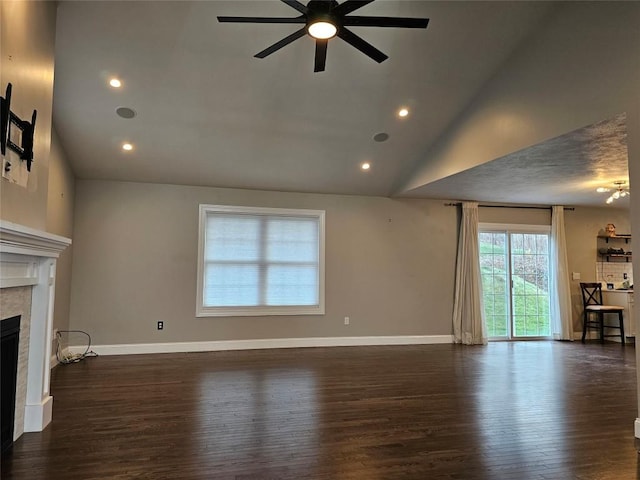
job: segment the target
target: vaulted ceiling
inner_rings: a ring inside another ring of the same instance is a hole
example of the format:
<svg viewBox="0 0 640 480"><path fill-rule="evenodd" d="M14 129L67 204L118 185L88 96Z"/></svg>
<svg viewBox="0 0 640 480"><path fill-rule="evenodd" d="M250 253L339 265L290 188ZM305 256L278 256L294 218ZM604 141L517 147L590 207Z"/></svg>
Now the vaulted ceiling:
<svg viewBox="0 0 640 480"><path fill-rule="evenodd" d="M296 25L220 24L216 16L297 16L297 12L278 0L257 1L159 2L60 2L57 23L54 119L57 130L77 176L83 178L290 191L390 196L403 193L397 187L428 157L427 152L500 69L558 8L553 2L439 2L378 0L357 10L359 15L431 18L427 30L357 27L351 29L390 57L380 65L338 38L329 41L326 72L313 73L314 42L305 36L262 60L252 56L300 27ZM406 196L463 199L517 203L557 203L602 205L602 195L593 192L597 183L628 177L624 115L619 115L558 137L411 190ZM115 113L118 106L135 110L135 118L125 119ZM122 80L122 88L111 88L107 81L114 76ZM401 106L410 109L407 118L397 117ZM384 143L373 140L379 132L389 135ZM135 146L129 153L120 148L126 140ZM363 161L372 164L368 173L359 169ZM580 188L566 189L568 179Z"/></svg>

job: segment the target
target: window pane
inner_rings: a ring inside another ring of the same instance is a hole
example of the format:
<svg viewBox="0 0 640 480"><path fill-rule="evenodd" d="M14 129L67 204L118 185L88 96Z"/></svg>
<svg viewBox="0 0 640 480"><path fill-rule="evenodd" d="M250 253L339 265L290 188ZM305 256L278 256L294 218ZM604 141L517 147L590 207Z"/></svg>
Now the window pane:
<svg viewBox="0 0 640 480"><path fill-rule="evenodd" d="M318 304L318 274L316 266L273 266L268 269L267 280L268 287L266 305L314 305Z"/></svg>
<svg viewBox="0 0 640 480"><path fill-rule="evenodd" d="M258 286L259 270L257 266L245 265L222 265L206 264L204 292L203 300L204 306L212 307L219 306L255 306L259 304L259 293Z"/></svg>
<svg viewBox="0 0 640 480"><path fill-rule="evenodd" d="M269 218L267 225L267 252L266 257L269 262L317 262L318 258L318 225L316 219L276 218Z"/></svg>
<svg viewBox="0 0 640 480"><path fill-rule="evenodd" d="M208 216L207 222L205 252L205 261L255 261L259 258L260 250L260 219L256 217L218 214Z"/></svg>

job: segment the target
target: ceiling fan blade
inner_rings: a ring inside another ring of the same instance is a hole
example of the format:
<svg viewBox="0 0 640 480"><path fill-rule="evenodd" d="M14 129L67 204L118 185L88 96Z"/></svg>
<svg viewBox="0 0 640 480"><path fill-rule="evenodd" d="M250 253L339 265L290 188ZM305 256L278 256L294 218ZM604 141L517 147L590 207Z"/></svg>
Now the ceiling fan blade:
<svg viewBox="0 0 640 480"><path fill-rule="evenodd" d="M338 15L345 15L358 9L363 7L368 4L373 2L375 0L347 0L332 10L332 13Z"/></svg>
<svg viewBox="0 0 640 480"><path fill-rule="evenodd" d="M345 41L357 49L377 62L381 63L389 57L377 49L357 35L346 28L339 28L337 35Z"/></svg>
<svg viewBox="0 0 640 480"><path fill-rule="evenodd" d="M289 44L298 39L306 35L306 29L302 28L272 45L264 50L253 56L259 58L264 58L269 55Z"/></svg>
<svg viewBox="0 0 640 480"><path fill-rule="evenodd" d="M308 8L303 4L296 0L280 0L284 3L288 5L298 11L304 14L306 14L308 10Z"/></svg>
<svg viewBox="0 0 640 480"><path fill-rule="evenodd" d="M342 25L347 26L387 27L404 28L426 28L430 19L409 18L401 17L381 17L359 16L349 16L342 19Z"/></svg>
<svg viewBox="0 0 640 480"><path fill-rule="evenodd" d="M306 23L306 19L302 16L293 18L281 17L240 17L218 16L217 18L219 22L224 23L260 23L271 24L269 23L278 24L287 24Z"/></svg>
<svg viewBox="0 0 640 480"><path fill-rule="evenodd" d="M315 59L314 72L320 72L325 70L326 60L327 53L328 39L316 39L316 48Z"/></svg>

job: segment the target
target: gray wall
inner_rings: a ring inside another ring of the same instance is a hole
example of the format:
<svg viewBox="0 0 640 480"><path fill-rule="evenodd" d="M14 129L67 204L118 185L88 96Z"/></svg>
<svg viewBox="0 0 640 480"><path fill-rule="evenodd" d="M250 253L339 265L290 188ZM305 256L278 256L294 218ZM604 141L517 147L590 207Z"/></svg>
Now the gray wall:
<svg viewBox="0 0 640 480"><path fill-rule="evenodd" d="M406 335L450 335L456 247L457 214L455 208L445 207L441 201L417 200L396 200L387 198L287 193L101 181L77 180L71 312L71 328L88 331L96 344L114 344L276 338ZM326 210L326 314L322 316L219 317L195 318L198 209L199 203L318 209ZM165 321L165 331L156 331L156 320ZM349 327L343 324L344 315L351 318Z"/></svg>
<svg viewBox="0 0 640 480"><path fill-rule="evenodd" d="M608 223L615 223L617 233L631 233L629 210L608 207L596 208L587 208L577 207L575 211L565 212L565 225L568 253L569 271L580 273L581 278L577 280L571 280L571 289L574 332L582 332L582 300L579 282L596 282L596 261L598 261L597 248L597 235L602 232Z"/></svg>
<svg viewBox="0 0 640 480"><path fill-rule="evenodd" d="M49 160L49 175L46 230L51 233L71 238L73 234L73 217L75 193L75 178L55 130L53 129L50 155ZM56 286L54 306L54 320L53 325L54 329L63 330L69 330L69 312L71 292L71 273L73 244L61 253L56 265Z"/></svg>
<svg viewBox="0 0 640 480"><path fill-rule="evenodd" d="M548 209L534 209L485 207L479 206L479 222L484 223L522 224L527 225L551 225L551 211Z"/></svg>
<svg viewBox="0 0 640 480"><path fill-rule="evenodd" d="M487 84L447 131L425 155L423 160L400 190L407 194L425 184L495 159L524 148L626 112L629 121L630 110L638 110L640 77L640 32L640 4L636 2L564 2L542 23L536 33L513 52L512 56ZM629 134L639 134L628 125Z"/></svg>
<svg viewBox="0 0 640 480"><path fill-rule="evenodd" d="M56 2L4 1L0 2L1 40L1 52L0 87L4 96L7 83L12 83L13 87L11 102L11 110L22 118L30 120L33 110L37 109L37 117L34 141L34 161L26 188L10 183L4 179L0 179L0 218L9 221L41 230L46 230L49 166L49 154L51 141L55 27L56 23ZM14 153L7 151L13 163L21 162Z"/></svg>
<svg viewBox="0 0 640 480"><path fill-rule="evenodd" d="M579 282L596 282L597 242L597 237L608 223L614 223L618 233L627 233L631 231L629 210L606 206L601 208L593 207L576 207L574 211L566 210L564 214L567 246L568 266L570 272L576 272L581 274L581 279L571 281L572 308L574 332L580 332L582 328L582 301ZM551 225L551 210L536 210L505 208L480 208L479 210L480 222L514 224L537 225Z"/></svg>
<svg viewBox="0 0 640 480"><path fill-rule="evenodd" d="M34 144L34 161L26 188L10 183L4 179L0 179L0 219L71 238L73 228L74 176L52 126L52 112L54 69L54 47L56 20L56 2L2 1L0 5L1 19L1 52L0 87L4 96L7 83L11 82L13 86L11 109L22 118L30 120L33 109L37 109L37 117ZM68 329L69 316L71 261L72 253L70 248L63 252L57 263L56 290L54 313L54 328ZM20 162L9 153L14 163Z"/></svg>
<svg viewBox="0 0 640 480"><path fill-rule="evenodd" d="M458 211L440 201L287 193L116 182L78 180L77 192L71 314L71 328L89 331L95 344L117 344L246 339L395 335L449 335L451 331ZM326 265L326 316L288 316L212 318L195 318L198 210L199 203L322 209L327 210ZM582 281L595 281L596 235L608 223L615 223L621 233L630 231L628 211L609 207L597 208L578 207L565 215L570 271L582 273ZM480 222L550 225L550 211L480 207ZM572 281L574 331L580 331L581 302L578 281ZM156 320L165 321L165 331L156 331ZM343 316L350 316L351 326L343 326Z"/></svg>

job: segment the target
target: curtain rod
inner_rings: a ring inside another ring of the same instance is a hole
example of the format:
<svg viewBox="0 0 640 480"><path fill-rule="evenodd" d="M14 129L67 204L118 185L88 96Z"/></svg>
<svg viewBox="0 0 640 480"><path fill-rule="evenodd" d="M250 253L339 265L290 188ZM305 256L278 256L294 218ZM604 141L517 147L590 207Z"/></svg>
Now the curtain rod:
<svg viewBox="0 0 640 480"><path fill-rule="evenodd" d="M519 206L497 205L485 205L479 204L478 207L489 208L503 208L526 209L534 209L551 210L553 207L533 206ZM444 206L460 206L462 202L452 202L450 203L445 203ZM576 209L573 207L564 207L564 210L570 211L574 211Z"/></svg>

